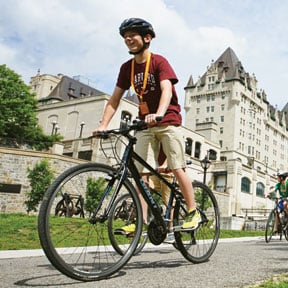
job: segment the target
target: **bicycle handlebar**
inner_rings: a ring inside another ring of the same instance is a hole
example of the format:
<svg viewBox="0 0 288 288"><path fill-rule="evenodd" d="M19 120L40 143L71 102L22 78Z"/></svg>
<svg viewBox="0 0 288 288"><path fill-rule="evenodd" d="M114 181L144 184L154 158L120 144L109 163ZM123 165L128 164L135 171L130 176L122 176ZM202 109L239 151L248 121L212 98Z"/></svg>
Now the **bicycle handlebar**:
<svg viewBox="0 0 288 288"><path fill-rule="evenodd" d="M90 137L88 138L95 138L93 137L105 139L109 138L109 134L113 134L120 135L118 134L124 135L128 134L131 131L139 131L144 130L148 128L147 123L146 123L142 120L136 119L131 123L127 123L127 126L123 128L113 129L102 131L97 132L97 134ZM161 116L157 116L156 119L157 122L159 122L164 118Z"/></svg>

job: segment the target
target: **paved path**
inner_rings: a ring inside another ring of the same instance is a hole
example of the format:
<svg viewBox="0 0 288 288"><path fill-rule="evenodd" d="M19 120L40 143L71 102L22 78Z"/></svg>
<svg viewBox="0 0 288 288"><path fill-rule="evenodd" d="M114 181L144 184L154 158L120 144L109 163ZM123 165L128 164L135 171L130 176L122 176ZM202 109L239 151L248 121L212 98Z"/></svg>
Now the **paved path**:
<svg viewBox="0 0 288 288"><path fill-rule="evenodd" d="M186 261L181 254L170 245L150 246L145 248L141 255L134 256L126 266L117 274L106 280L86 283L76 281L61 274L51 266L47 259L43 254L41 250L25 251L0 251L0 288L23 287L73 287L95 287L107 288L128 287L148 287L167 287L221 288L225 287L234 288L244 287L250 284L255 284L258 280L263 280L275 275L288 272L288 261L287 257L288 247L288 242L276 240L268 244L264 241L263 237L255 238L242 238L230 240L221 240L217 247L215 252L208 262L195 265Z"/></svg>

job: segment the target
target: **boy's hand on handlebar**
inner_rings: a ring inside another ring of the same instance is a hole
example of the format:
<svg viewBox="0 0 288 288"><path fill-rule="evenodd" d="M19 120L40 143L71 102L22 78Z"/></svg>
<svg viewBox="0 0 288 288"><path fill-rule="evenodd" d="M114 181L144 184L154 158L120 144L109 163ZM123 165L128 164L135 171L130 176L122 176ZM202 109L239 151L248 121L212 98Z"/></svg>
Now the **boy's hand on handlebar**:
<svg viewBox="0 0 288 288"><path fill-rule="evenodd" d="M156 125L157 123L157 122L161 121L162 118L163 117L156 114L149 114L145 116L145 120L144 120L148 127L152 127Z"/></svg>
<svg viewBox="0 0 288 288"><path fill-rule="evenodd" d="M104 130L104 126L103 128L101 125L93 131L92 130L92 134L93 136L97 136L97 134L102 133L100 132L106 131L106 127Z"/></svg>

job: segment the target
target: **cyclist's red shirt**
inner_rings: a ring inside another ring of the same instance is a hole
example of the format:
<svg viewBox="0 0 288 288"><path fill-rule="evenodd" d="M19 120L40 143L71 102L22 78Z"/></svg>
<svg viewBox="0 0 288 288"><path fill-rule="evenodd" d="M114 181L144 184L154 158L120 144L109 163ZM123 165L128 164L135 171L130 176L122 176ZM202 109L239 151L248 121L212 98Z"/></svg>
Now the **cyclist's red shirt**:
<svg viewBox="0 0 288 288"><path fill-rule="evenodd" d="M163 126L166 125L181 125L182 119L180 112L181 108L178 103L178 99L174 85L178 82L177 76L168 61L162 56L155 54L151 54L151 60L147 83L145 91L143 94L143 99L147 104L149 108L149 113L156 113L159 103L161 95L160 81L169 79L172 84L172 98L165 115L159 125ZM131 66L132 58L121 66L116 85L122 89L127 90L130 88L131 84ZM146 62L139 64L135 63L134 82L134 86L137 94L139 94L143 85L145 68ZM139 113L139 118L143 120L143 117Z"/></svg>

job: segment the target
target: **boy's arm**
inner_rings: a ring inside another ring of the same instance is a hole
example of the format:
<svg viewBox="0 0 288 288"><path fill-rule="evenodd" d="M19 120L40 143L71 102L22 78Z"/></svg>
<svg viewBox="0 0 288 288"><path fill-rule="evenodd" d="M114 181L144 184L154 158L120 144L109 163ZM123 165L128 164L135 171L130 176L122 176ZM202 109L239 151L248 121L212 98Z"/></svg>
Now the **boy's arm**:
<svg viewBox="0 0 288 288"><path fill-rule="evenodd" d="M93 135L96 135L98 131L102 131L107 130L107 128L118 107L121 99L123 95L125 90L116 86L111 97L108 102L105 108L100 125L93 131Z"/></svg>

